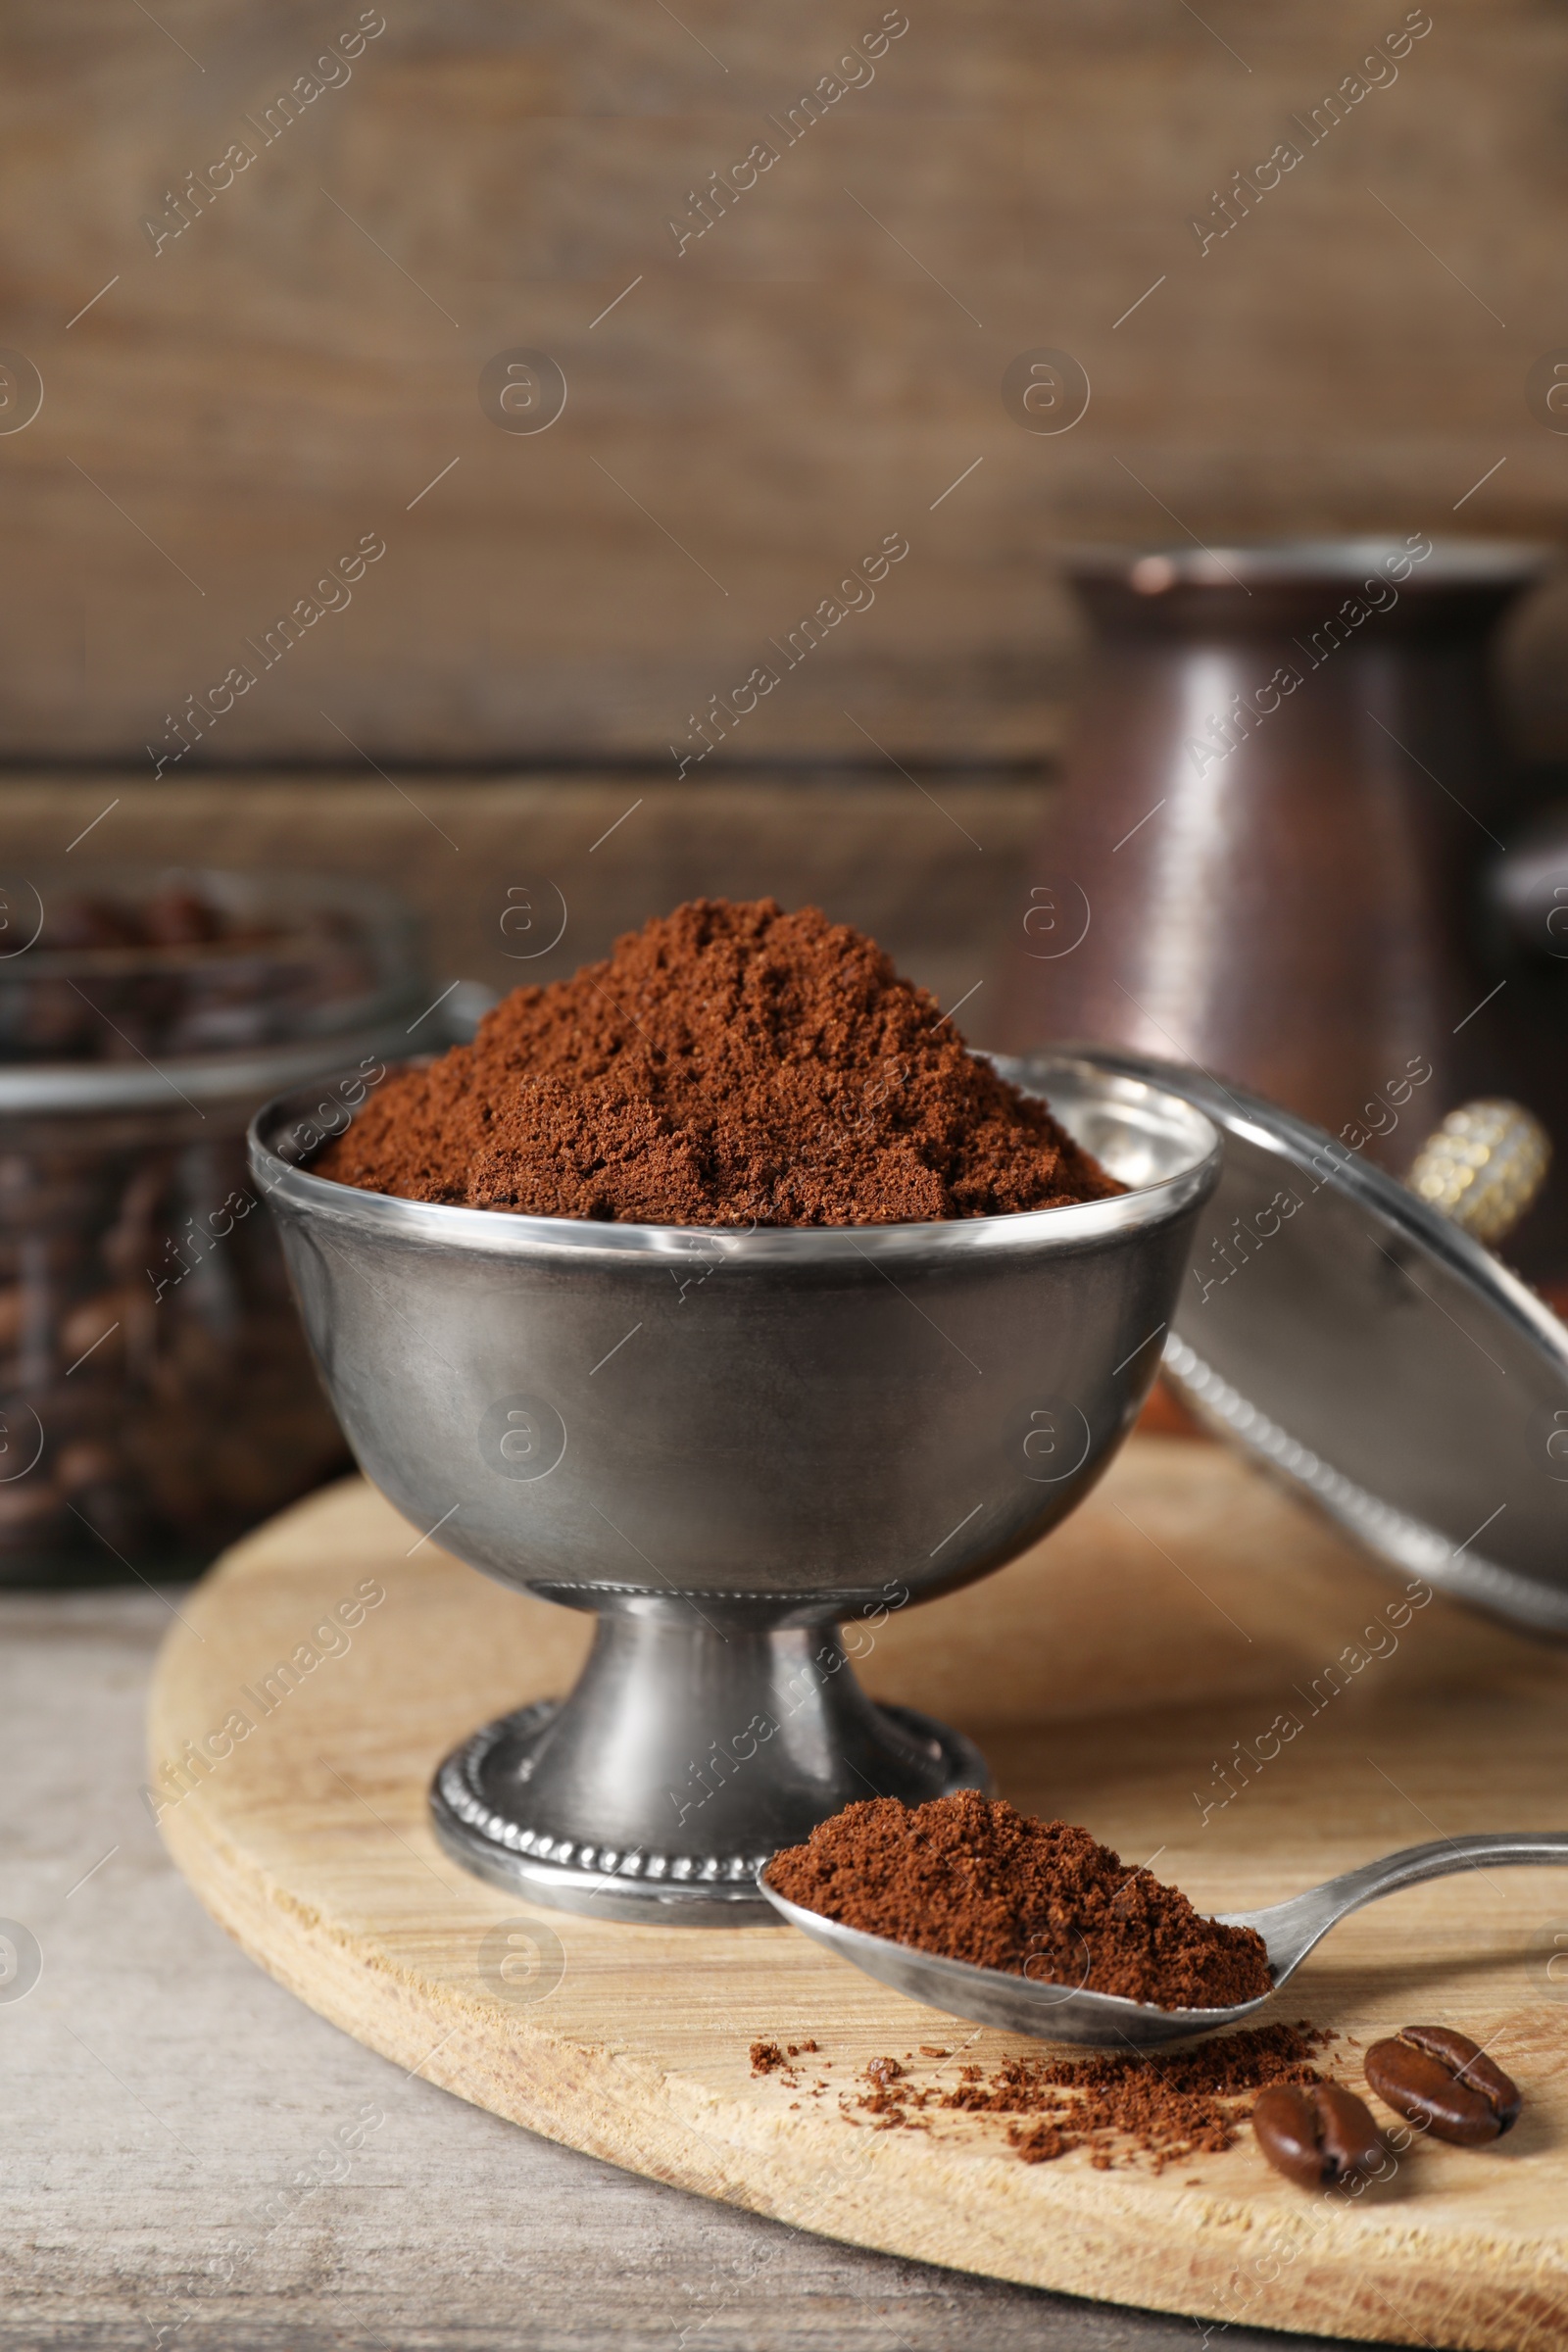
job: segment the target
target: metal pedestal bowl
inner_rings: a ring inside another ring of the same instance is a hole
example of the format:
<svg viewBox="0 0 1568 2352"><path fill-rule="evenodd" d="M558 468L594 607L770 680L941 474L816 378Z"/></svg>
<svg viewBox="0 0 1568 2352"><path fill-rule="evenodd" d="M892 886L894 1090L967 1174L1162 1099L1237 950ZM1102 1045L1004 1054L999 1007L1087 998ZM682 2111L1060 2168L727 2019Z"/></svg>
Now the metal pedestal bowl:
<svg viewBox="0 0 1568 2352"><path fill-rule="evenodd" d="M911 1710L871 1704L849 1662L892 1613L996 1570L1067 1514L1108 1464L1152 1381L1199 1206L1216 1180L1221 1144L1210 1122L1178 1097L1082 1058L1031 1061L1027 1075L1077 1138L1135 1190L1103 1202L971 1221L856 1228L727 1231L549 1219L397 1200L310 1175L315 1090L270 1103L252 1128L252 1165L276 1216L307 1329L342 1425L366 1473L410 1519L474 1567L599 1618L592 1653L573 1691L486 1726L440 1766L430 1795L436 1832L459 1861L536 1901L623 1921L744 1924L775 1917L754 1884L760 1863L852 1800L881 1793L916 1803L988 1778L972 1743Z"/></svg>

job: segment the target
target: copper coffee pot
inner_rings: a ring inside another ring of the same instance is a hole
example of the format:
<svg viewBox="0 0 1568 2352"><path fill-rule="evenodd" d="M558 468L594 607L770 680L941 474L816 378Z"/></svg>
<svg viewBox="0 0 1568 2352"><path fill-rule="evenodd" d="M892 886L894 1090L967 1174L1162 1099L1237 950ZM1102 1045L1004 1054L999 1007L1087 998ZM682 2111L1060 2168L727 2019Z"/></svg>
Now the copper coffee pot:
<svg viewBox="0 0 1568 2352"><path fill-rule="evenodd" d="M1484 943L1477 873L1500 851L1509 775L1488 686L1488 641L1503 612L1551 562L1551 551L1530 545L1433 541L1420 532L1393 540L1287 544L1247 550L1080 553L1067 570L1096 631L1092 672L1068 752L1066 786L1024 885L996 1041L1010 1051L1086 1038L1195 1063L1258 1092L1338 1134L1354 1121L1370 1154L1399 1172L1436 1120L1466 1095L1494 1090L1505 1053L1499 978Z"/></svg>

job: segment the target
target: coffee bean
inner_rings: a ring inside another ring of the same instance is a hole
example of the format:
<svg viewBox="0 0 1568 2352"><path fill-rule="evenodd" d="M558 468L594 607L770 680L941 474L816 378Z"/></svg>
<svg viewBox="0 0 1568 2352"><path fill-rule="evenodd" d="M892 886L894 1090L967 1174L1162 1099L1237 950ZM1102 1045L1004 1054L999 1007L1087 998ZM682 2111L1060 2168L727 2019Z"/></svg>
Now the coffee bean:
<svg viewBox="0 0 1568 2352"><path fill-rule="evenodd" d="M1363 2102L1341 2084L1332 2082L1303 2086L1278 2085L1264 2089L1255 2102L1251 2120L1258 2144L1269 2163L1302 2186L1322 2186L1375 2166L1384 2152L1373 2117Z"/></svg>
<svg viewBox="0 0 1568 2352"><path fill-rule="evenodd" d="M142 926L148 943L159 946L206 945L221 935L223 920L216 908L185 888L170 887L148 901L141 910Z"/></svg>
<svg viewBox="0 0 1568 2352"><path fill-rule="evenodd" d="M10 1234L74 1233L78 1236L91 1233L103 1220L105 1201L103 1189L92 1183L56 1178L46 1162L37 1171L38 1181L0 1183L0 1225Z"/></svg>
<svg viewBox="0 0 1568 2352"><path fill-rule="evenodd" d="M0 1548L32 1540L39 1530L61 1516L61 1496L48 1479L35 1469L31 1473L14 1481L0 1484Z"/></svg>
<svg viewBox="0 0 1568 2352"><path fill-rule="evenodd" d="M126 1317L140 1312L148 1303L140 1293L107 1289L77 1303L63 1317L60 1327L60 1351L70 1365L96 1352L97 1356L112 1363L124 1351Z"/></svg>
<svg viewBox="0 0 1568 2352"><path fill-rule="evenodd" d="M89 1438L71 1442L60 1448L54 1463L55 1484L68 1495L112 1483L121 1475L122 1465L116 1452L107 1445Z"/></svg>
<svg viewBox="0 0 1568 2352"><path fill-rule="evenodd" d="M135 944L138 935L132 912L105 899L83 897L57 897L46 909L43 929L38 944L46 952L99 950Z"/></svg>
<svg viewBox="0 0 1568 2352"><path fill-rule="evenodd" d="M1523 2097L1516 2084L1467 2035L1444 2027L1409 2026L1396 2037L1375 2042L1366 2050L1364 2068L1369 2086L1391 2107L1437 2137L1464 2145L1484 2145L1510 2129L1522 2109Z"/></svg>

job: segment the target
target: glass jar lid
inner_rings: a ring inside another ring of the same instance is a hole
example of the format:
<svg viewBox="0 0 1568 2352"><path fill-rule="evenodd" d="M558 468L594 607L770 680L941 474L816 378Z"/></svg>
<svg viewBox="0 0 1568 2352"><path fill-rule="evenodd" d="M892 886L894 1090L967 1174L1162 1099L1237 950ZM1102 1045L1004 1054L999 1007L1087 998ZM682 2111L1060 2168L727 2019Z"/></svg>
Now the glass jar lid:
<svg viewBox="0 0 1568 2352"><path fill-rule="evenodd" d="M261 1098L373 1050L409 1053L427 986L413 914L392 892L339 876L189 869L90 869L0 880L0 1115L154 1108L177 1096L192 1104Z"/></svg>

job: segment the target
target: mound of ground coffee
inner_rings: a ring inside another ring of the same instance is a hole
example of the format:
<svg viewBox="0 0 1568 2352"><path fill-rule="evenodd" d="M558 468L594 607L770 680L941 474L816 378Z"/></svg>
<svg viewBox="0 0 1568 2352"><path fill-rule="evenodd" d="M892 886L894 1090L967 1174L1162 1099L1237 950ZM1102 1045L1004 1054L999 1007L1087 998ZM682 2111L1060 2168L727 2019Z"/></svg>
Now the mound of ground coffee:
<svg viewBox="0 0 1568 2352"><path fill-rule="evenodd" d="M612 957L549 987L520 987L485 1017L472 1044L388 1080L350 1129L315 1164L315 1173L401 1198L553 1216L690 1225L837 1225L975 1217L1102 1199L1123 1190L1062 1132L1041 1101L1022 1095L968 1051L933 997L901 978L873 941L810 908L787 914L773 902L696 901L619 940Z"/></svg>
<svg viewBox="0 0 1568 2352"><path fill-rule="evenodd" d="M1264 1941L1253 1930L1225 1927L1199 1914L1185 1895L1118 1856L1073 1824L1030 1820L1009 1805L966 1789L910 1810L892 1798L861 1801L817 1826L807 1843L783 1850L768 1867L768 1881L787 1900L857 1929L969 1963L1171 2008L1228 2006L1271 1990Z"/></svg>

